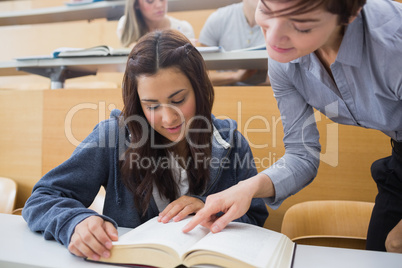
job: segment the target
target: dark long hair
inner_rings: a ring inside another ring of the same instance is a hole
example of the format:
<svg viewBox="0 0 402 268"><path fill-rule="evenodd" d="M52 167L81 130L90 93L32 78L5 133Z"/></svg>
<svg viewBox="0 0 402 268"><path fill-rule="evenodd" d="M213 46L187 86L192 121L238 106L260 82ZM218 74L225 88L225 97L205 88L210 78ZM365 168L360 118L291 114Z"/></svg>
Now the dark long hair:
<svg viewBox="0 0 402 268"><path fill-rule="evenodd" d="M350 18L356 15L359 10L366 2L366 0L260 0L265 6L265 2L279 2L283 3L290 2L294 2L294 5L282 10L276 11L274 16L298 15L312 11L322 6L326 11L339 16L338 24L347 24Z"/></svg>
<svg viewBox="0 0 402 268"><path fill-rule="evenodd" d="M166 138L153 130L145 118L138 94L138 84L137 77L143 75L155 75L160 69L174 67L181 71L189 80L194 90L196 105L195 118L200 118L191 121L190 129L200 129L204 131L189 131L185 141L191 141L191 146L188 142L189 154L186 163L186 169L189 182L189 194L199 194L204 191L209 180L209 160L211 156L212 123L211 112L214 99L214 92L213 87L209 79L204 61L200 53L190 42L187 38L177 31L171 30L150 32L141 38L130 53L123 79L123 97L124 107L122 111L125 122L130 134L130 144L121 163L122 180L126 186L133 194L136 207L143 213L147 211L152 194L153 184L157 187L160 195L172 201L178 198L179 192L178 187L175 182L171 168L167 168L161 165L153 166L133 164L133 155L136 161L146 159L155 160L148 163L158 163L158 159L168 159L168 152L166 148L157 148L150 143L152 137L156 144L163 144L168 142ZM202 165L196 164L201 158L206 162Z"/></svg>

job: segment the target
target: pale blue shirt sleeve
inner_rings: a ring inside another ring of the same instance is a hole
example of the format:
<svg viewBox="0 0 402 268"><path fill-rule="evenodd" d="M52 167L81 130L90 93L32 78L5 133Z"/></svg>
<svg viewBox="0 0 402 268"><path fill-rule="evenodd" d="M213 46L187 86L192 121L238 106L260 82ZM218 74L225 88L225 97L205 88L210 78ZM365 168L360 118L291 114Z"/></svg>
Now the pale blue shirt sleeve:
<svg viewBox="0 0 402 268"><path fill-rule="evenodd" d="M219 16L219 12L215 11L208 17L202 29L201 30L199 37L199 42L204 45L209 46L220 46L219 41L222 34L222 27L224 23L222 22L223 18Z"/></svg>
<svg viewBox="0 0 402 268"><path fill-rule="evenodd" d="M313 109L304 99L292 84L286 74L285 65L269 60L269 65L268 69L274 94L281 114L281 118L284 130L285 155L270 167L262 172L270 177L274 185L275 191L275 197L271 198L265 198L265 202L271 207L275 209L282 203L284 199L297 192L310 183L316 175L320 160L319 156L321 148L319 142L319 135L316 124Z"/></svg>

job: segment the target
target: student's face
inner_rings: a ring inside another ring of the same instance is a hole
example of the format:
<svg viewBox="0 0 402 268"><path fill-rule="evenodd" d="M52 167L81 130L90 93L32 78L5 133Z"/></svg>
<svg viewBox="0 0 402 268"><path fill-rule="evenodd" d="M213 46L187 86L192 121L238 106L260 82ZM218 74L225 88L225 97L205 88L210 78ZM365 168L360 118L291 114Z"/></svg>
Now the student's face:
<svg viewBox="0 0 402 268"><path fill-rule="evenodd" d="M167 12L167 1L169 0L138 0L138 6L143 16L146 21L156 22L162 20L165 16Z"/></svg>
<svg viewBox="0 0 402 268"><path fill-rule="evenodd" d="M142 108L147 120L154 130L172 142L178 142L183 140L188 131L189 125L196 112L196 103L194 91L188 78L177 68L173 67L159 70L155 75L149 76L140 76L138 79L138 93L141 103Z"/></svg>
<svg viewBox="0 0 402 268"><path fill-rule="evenodd" d="M341 26L338 23L338 16L321 9L314 10L305 14L273 17L267 14L267 11L277 11L288 7L294 5L292 1L283 3L279 2L272 2L268 0L260 0L256 12L256 21L262 28L266 43L269 56L276 61L284 63L288 62L311 53L322 47L329 45L337 38Z"/></svg>

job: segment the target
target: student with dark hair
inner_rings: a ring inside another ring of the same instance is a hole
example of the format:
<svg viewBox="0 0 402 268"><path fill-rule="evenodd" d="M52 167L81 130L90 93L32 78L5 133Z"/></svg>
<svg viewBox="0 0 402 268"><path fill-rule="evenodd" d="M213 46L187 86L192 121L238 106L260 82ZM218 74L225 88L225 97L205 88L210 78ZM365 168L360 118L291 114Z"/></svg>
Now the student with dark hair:
<svg viewBox="0 0 402 268"><path fill-rule="evenodd" d="M367 248L373 250L402 251L402 50L402 5L394 1L382 0L351 0L260 0L256 14L256 21L262 27L269 56L268 67L269 76L281 115L284 131L285 155L274 165L257 175L221 193L208 197L204 209L200 210L183 231L189 231L197 224L202 222L216 232L221 230L233 219L243 215L253 197L265 197L266 203L275 208L281 204L283 200L299 191L313 180L317 173L320 151L319 135L313 114L313 108L317 109L337 123L379 130L391 138L392 155L374 162L371 168L373 178L377 184L378 191L367 237ZM215 212L226 212L223 216L216 220Z"/></svg>
<svg viewBox="0 0 402 268"><path fill-rule="evenodd" d="M183 20L179 20L173 17L167 15L168 5L168 0L126 0L125 11L124 15L119 20L117 28L117 35L122 45L126 47L131 47L137 42L139 38L149 32L156 30L174 29L180 31L188 38L193 41L195 37L194 31L192 25L188 22Z"/></svg>
<svg viewBox="0 0 402 268"><path fill-rule="evenodd" d="M142 37L129 55L123 82L123 97L124 107L122 112L113 111L110 119L100 122L93 131L76 149L68 160L45 175L35 186L21 213L32 231L42 232L45 239L54 239L67 246L70 252L78 256L96 258L110 256L111 242L117 240L117 226L134 228L157 215L160 222L178 221L202 208L207 195L226 189L257 173L251 150L246 140L236 129L236 123L232 120L218 120L211 113L214 97L214 90L208 77L204 61L198 50L180 32L173 30L151 32ZM236 220L262 226L268 214L264 202L260 199L254 199L246 214ZM89 208L102 185L106 191L105 202L102 216Z"/></svg>

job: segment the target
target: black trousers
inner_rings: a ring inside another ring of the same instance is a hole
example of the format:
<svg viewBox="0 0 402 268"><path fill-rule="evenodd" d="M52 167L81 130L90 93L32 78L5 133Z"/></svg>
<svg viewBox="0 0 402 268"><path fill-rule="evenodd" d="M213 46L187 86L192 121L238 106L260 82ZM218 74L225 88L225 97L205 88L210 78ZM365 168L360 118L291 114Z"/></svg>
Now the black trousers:
<svg viewBox="0 0 402 268"><path fill-rule="evenodd" d="M378 193L375 200L375 204L371 218L368 231L366 249L380 251L386 251L385 245L385 241L388 234L398 223L402 218L402 142L397 143L391 139L392 149L392 156L377 160L372 164L371 169L372 176L377 185Z"/></svg>

